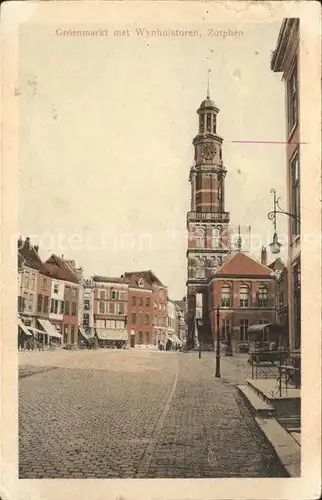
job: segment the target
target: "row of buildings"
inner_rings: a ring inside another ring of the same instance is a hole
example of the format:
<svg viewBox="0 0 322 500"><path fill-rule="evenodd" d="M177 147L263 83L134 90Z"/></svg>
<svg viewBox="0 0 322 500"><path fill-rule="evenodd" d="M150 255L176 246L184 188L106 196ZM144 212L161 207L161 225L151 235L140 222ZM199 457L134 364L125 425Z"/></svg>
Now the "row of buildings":
<svg viewBox="0 0 322 500"><path fill-rule="evenodd" d="M285 104L287 129L286 162L287 206L284 212L275 203L271 218L275 230L270 248L273 254L278 254L280 246L276 229L276 216L288 216L288 260L286 266L278 259L268 264L266 249L263 247L261 262L254 260L249 253L243 251L243 239L239 233L236 249L232 244L231 235L230 214L225 208L225 180L227 172L222 151L223 139L218 132L218 117L219 109L208 93L197 110L198 118L197 135L193 138L194 160L190 169L191 205L186 218L188 235L187 260L187 303L188 347L196 346L198 334L197 320L202 318L204 343L212 344L216 334L216 312L219 308L221 337L231 337L235 343L247 341L247 331L249 326L260 323L282 323L294 363L300 365L301 326L300 215L300 146L299 123L299 19L284 19L271 62L271 71L282 73L285 84Z"/></svg>
<svg viewBox="0 0 322 500"><path fill-rule="evenodd" d="M43 263L40 257L38 248L27 238L18 240L18 311L19 315L18 340L20 346L24 346L27 340L33 338L45 345L55 344L69 348L77 348L95 336L101 346L158 347L167 348L172 345L181 345L185 338L185 301L170 301L167 288L151 270L140 272L128 272L120 277L93 276L89 279L84 278L82 268L78 268L74 261L53 255Z"/></svg>

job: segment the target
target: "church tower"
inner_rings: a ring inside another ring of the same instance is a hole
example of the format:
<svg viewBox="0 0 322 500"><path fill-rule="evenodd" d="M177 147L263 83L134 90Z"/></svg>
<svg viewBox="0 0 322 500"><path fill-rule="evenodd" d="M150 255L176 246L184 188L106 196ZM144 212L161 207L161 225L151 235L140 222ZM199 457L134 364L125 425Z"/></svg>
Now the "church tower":
<svg viewBox="0 0 322 500"><path fill-rule="evenodd" d="M205 343L212 343L211 329L207 323L208 313L207 309L208 289L207 285L208 277L215 272L230 255L230 239L228 226L230 219L230 214L225 211L225 182L226 170L223 163L222 150L223 139L217 133L217 117L219 110L215 104L209 97L209 80L207 97L201 104L197 111L199 118L199 128L198 133L193 140L194 150L194 163L190 170L191 198L191 208L187 215L188 244L187 257L188 276L187 281L188 345L192 348L196 343L196 317L203 317L203 338Z"/></svg>

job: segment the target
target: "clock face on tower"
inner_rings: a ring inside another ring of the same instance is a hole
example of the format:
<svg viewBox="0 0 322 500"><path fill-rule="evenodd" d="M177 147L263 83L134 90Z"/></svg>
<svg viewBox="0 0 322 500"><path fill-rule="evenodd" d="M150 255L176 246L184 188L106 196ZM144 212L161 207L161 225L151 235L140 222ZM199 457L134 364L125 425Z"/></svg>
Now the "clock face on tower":
<svg viewBox="0 0 322 500"><path fill-rule="evenodd" d="M200 149L201 156L203 159L210 160L214 158L216 151L216 146L210 143L205 143L207 144L203 144Z"/></svg>

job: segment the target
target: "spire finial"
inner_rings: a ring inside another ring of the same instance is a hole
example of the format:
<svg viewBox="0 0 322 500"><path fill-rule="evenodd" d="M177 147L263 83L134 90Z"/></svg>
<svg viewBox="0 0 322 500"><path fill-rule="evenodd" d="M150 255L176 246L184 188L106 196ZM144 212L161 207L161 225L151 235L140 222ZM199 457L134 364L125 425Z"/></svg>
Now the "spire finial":
<svg viewBox="0 0 322 500"><path fill-rule="evenodd" d="M238 225L238 231L237 248L238 252L241 252L242 248L242 240L240 228L240 225Z"/></svg>
<svg viewBox="0 0 322 500"><path fill-rule="evenodd" d="M208 69L207 76L207 99L210 99L210 75L211 71L212 70Z"/></svg>

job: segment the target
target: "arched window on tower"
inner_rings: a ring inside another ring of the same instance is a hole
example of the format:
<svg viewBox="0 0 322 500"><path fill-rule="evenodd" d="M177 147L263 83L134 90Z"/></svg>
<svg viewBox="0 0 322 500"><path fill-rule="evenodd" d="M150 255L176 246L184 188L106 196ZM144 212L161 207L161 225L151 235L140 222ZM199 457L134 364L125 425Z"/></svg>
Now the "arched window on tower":
<svg viewBox="0 0 322 500"><path fill-rule="evenodd" d="M199 132L201 133L205 132L204 131L205 116L202 114L201 113L199 120Z"/></svg>
<svg viewBox="0 0 322 500"><path fill-rule="evenodd" d="M207 114L207 132L211 132L211 115L209 114Z"/></svg>
<svg viewBox="0 0 322 500"><path fill-rule="evenodd" d="M216 131L216 117L214 114L213 119L213 132L215 135Z"/></svg>
<svg viewBox="0 0 322 500"><path fill-rule="evenodd" d="M231 298L232 294L231 291L231 287L227 284L226 284L222 286L221 291L221 306L224 307L231 307Z"/></svg>
<svg viewBox="0 0 322 500"><path fill-rule="evenodd" d="M195 235L196 237L196 248L205 248L205 233L202 229L198 229L200 230L197 230Z"/></svg>
<svg viewBox="0 0 322 500"><path fill-rule="evenodd" d="M246 285L241 285L240 288L240 294L239 292L240 300L240 306L241 308L245 308L249 307L250 290L248 286Z"/></svg>
<svg viewBox="0 0 322 500"><path fill-rule="evenodd" d="M212 229L212 248L215 249L220 249L221 247L221 232L219 228L218 227Z"/></svg>

